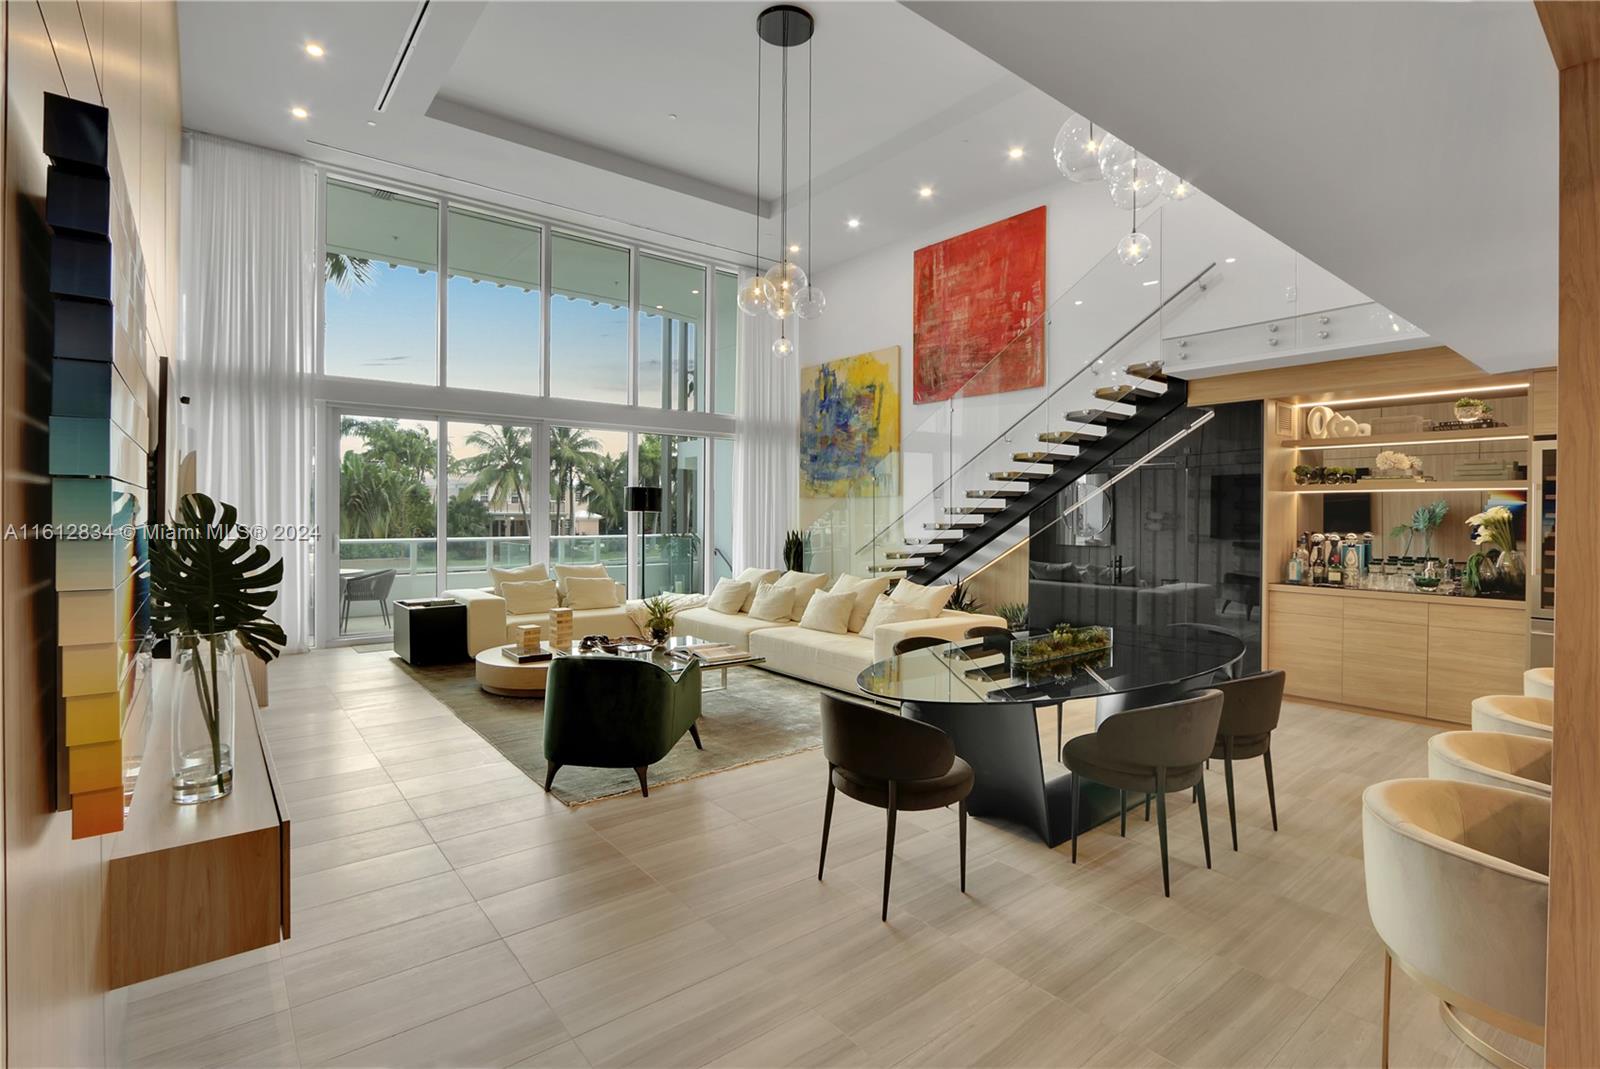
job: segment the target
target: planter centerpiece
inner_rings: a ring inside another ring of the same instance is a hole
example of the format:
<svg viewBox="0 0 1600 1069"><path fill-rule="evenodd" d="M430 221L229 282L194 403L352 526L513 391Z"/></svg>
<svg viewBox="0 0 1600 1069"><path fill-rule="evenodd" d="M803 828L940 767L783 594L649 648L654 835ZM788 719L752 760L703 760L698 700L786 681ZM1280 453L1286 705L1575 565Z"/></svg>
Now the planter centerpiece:
<svg viewBox="0 0 1600 1069"><path fill-rule="evenodd" d="M642 606L646 615L646 629L651 640L658 648L664 646L671 635L677 613L677 609L673 601L663 594L658 594L643 601Z"/></svg>
<svg viewBox="0 0 1600 1069"><path fill-rule="evenodd" d="M233 785L235 696L234 642L266 663L275 658L287 639L281 627L264 614L275 600L283 569L264 546L253 544L247 528L238 525L236 509L199 493L183 497L176 522L150 539L152 630L172 641L176 672L169 704L173 801L189 804L214 800L230 793Z"/></svg>
<svg viewBox="0 0 1600 1069"><path fill-rule="evenodd" d="M1455 419L1464 423L1473 423L1492 413L1492 406L1486 402L1472 397L1463 397L1454 402L1453 406Z"/></svg>
<svg viewBox="0 0 1600 1069"><path fill-rule="evenodd" d="M1011 661L1013 666L1027 669L1107 650L1112 645L1112 627L1084 626L1076 627L1060 624L1048 633L1034 638L1015 639L1011 644Z"/></svg>
<svg viewBox="0 0 1600 1069"><path fill-rule="evenodd" d="M1476 527L1474 542L1480 549L1469 558L1467 569L1468 582L1479 590L1519 598L1525 594L1526 569L1521 552L1517 549L1513 526L1513 515L1507 507L1497 504L1465 520L1468 527Z"/></svg>

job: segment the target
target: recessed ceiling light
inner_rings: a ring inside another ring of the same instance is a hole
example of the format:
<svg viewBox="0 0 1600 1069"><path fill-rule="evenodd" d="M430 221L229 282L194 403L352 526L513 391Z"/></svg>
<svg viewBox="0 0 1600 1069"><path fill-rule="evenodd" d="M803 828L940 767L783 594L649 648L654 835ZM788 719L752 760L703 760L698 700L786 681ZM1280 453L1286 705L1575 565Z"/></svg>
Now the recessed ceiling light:
<svg viewBox="0 0 1600 1069"><path fill-rule="evenodd" d="M669 113L667 117L670 120L677 120L679 116L675 113Z"/></svg>
<svg viewBox="0 0 1600 1069"><path fill-rule="evenodd" d="M1143 281L1142 285L1147 287L1150 286L1157 285L1160 279L1152 279L1152 280Z"/></svg>
<svg viewBox="0 0 1600 1069"><path fill-rule="evenodd" d="M316 42L307 42L304 46L304 50L307 55L313 58L323 58L325 54L325 50L323 46Z"/></svg>
<svg viewBox="0 0 1600 1069"><path fill-rule="evenodd" d="M919 197L926 199L931 198L934 192L932 187L927 185L922 185L918 191Z"/></svg>
<svg viewBox="0 0 1600 1069"><path fill-rule="evenodd" d="M847 220L847 227L854 229L858 229L860 226L860 219L853 217Z"/></svg>
<svg viewBox="0 0 1600 1069"><path fill-rule="evenodd" d="M1008 158L1014 160L1021 159L1024 155L1024 148L1021 146L1013 146L1008 149Z"/></svg>
<svg viewBox="0 0 1600 1069"><path fill-rule="evenodd" d="M1224 259L1224 263L1228 264L1232 264L1237 261L1237 257L1229 257Z"/></svg>
<svg viewBox="0 0 1600 1069"><path fill-rule="evenodd" d="M660 304L655 305L656 310L663 310L665 305Z"/></svg>
<svg viewBox="0 0 1600 1069"><path fill-rule="evenodd" d="M378 123L374 120L367 120L366 125L369 127L376 127Z"/></svg>
<svg viewBox="0 0 1600 1069"><path fill-rule="evenodd" d="M1081 299L1074 299L1074 306L1080 306L1084 304L1084 301Z"/></svg>
<svg viewBox="0 0 1600 1069"><path fill-rule="evenodd" d="M309 114L306 108L297 105L290 108L290 113L295 119L300 120L307 119Z"/></svg>
<svg viewBox="0 0 1600 1069"><path fill-rule="evenodd" d="M790 244L788 247L788 251L792 254L797 253L801 251L801 246L798 244Z"/></svg>

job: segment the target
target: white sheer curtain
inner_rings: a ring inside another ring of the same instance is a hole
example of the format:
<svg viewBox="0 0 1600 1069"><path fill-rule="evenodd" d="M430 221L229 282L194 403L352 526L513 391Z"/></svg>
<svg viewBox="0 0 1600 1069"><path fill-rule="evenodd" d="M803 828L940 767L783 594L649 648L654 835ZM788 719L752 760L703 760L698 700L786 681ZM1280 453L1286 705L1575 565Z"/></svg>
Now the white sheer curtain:
<svg viewBox="0 0 1600 1069"><path fill-rule="evenodd" d="M316 307L319 279L315 225L317 184L314 168L299 159L189 132L183 139L184 190L181 279L183 310L176 392L192 399L181 415L180 447L197 451L197 490L238 507L241 522L266 528L266 545L283 559L284 573L278 599L269 612L285 629L290 653L304 650L311 638L312 452L315 439L309 379L314 370Z"/></svg>
<svg viewBox="0 0 1600 1069"><path fill-rule="evenodd" d="M781 568L784 536L794 526L798 499L798 452L799 358L793 354L781 360L771 355L771 343L777 336L776 323L767 315L741 316L733 492L734 540L733 568L735 573L747 567Z"/></svg>

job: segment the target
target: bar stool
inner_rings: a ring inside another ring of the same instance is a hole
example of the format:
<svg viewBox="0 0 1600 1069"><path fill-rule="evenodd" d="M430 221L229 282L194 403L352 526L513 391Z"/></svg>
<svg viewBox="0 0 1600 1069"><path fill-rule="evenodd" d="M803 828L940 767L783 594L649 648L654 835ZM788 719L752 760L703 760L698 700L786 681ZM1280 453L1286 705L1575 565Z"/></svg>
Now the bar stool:
<svg viewBox="0 0 1600 1069"><path fill-rule="evenodd" d="M1483 731L1450 731L1431 736L1428 742L1429 777L1479 783L1518 790L1548 799L1551 793L1552 741L1528 735Z"/></svg>
<svg viewBox="0 0 1600 1069"><path fill-rule="evenodd" d="M1553 699L1554 695L1554 667L1530 668L1523 673L1523 695L1532 696Z"/></svg>

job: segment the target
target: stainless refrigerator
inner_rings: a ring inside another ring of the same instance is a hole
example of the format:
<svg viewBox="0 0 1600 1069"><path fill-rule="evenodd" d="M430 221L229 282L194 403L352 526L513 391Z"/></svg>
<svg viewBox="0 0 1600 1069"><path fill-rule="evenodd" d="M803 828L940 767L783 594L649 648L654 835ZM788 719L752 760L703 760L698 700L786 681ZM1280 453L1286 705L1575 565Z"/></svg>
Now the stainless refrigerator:
<svg viewBox="0 0 1600 1069"><path fill-rule="evenodd" d="M1553 665L1554 647L1555 607L1557 444L1554 440L1534 440L1532 449L1530 479L1531 499L1529 504L1527 540L1528 546L1529 665L1534 668Z"/></svg>

